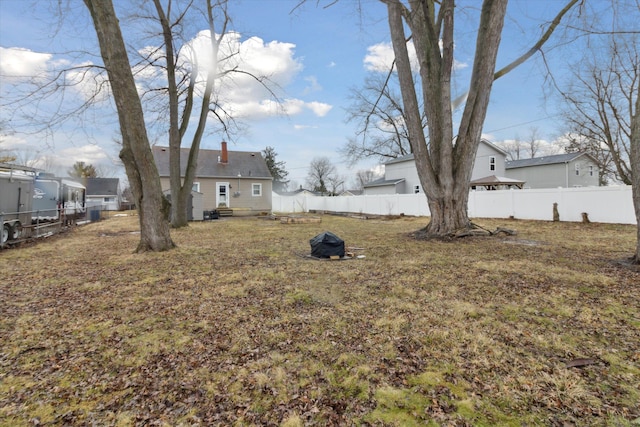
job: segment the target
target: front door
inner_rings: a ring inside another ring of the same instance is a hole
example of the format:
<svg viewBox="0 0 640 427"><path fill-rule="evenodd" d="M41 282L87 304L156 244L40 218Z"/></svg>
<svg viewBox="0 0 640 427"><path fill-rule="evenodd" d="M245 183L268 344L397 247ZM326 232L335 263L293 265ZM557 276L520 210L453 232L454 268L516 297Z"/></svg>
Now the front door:
<svg viewBox="0 0 640 427"><path fill-rule="evenodd" d="M216 207L230 207L229 194L229 182L219 182L215 184L217 189L216 194Z"/></svg>

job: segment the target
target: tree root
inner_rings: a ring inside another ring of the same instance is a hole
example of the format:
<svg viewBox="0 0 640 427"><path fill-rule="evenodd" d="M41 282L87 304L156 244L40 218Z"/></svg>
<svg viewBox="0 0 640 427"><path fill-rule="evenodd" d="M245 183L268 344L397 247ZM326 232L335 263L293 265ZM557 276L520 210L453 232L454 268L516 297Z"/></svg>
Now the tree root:
<svg viewBox="0 0 640 427"><path fill-rule="evenodd" d="M497 227L495 231L489 230L474 223L470 223L468 227L457 230L449 235L449 237L456 238L479 236L493 236L501 234L510 235L517 235L517 231L501 227Z"/></svg>
<svg viewBox="0 0 640 427"><path fill-rule="evenodd" d="M470 222L468 226L459 229L444 235L440 235L429 233L425 227L410 234L411 236L419 240L434 239L440 239L449 240L467 237L475 237L494 236L502 234L512 236L517 235L517 231L510 229L501 227L497 227L496 230L492 231L471 222Z"/></svg>

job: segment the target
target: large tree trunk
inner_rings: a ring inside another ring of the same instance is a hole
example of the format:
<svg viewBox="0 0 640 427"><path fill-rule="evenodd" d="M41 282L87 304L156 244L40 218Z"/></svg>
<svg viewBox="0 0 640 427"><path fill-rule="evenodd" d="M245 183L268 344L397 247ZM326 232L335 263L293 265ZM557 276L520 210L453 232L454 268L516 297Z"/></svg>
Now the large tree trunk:
<svg viewBox="0 0 640 427"><path fill-rule="evenodd" d="M470 228L471 224L467 214L468 196L468 191L459 191L450 195L445 192L443 197L438 199L428 199L428 204L431 214L431 219L425 230L428 236L446 236L453 235L458 230L466 229Z"/></svg>
<svg viewBox="0 0 640 427"><path fill-rule="evenodd" d="M118 113L122 137L122 148L120 156L124 164L138 210L141 232L141 238L136 252L169 250L175 246L170 236L169 224L167 220L168 204L162 194L158 172L152 156L145 125L143 112L117 18L111 0L84 0L91 14L97 34L103 60L108 73L112 90Z"/></svg>
<svg viewBox="0 0 640 427"><path fill-rule="evenodd" d="M507 0L485 0L483 3L470 88L457 137L454 142L451 89L451 77L453 61L454 0L442 0L437 14L434 1L410 0L411 10L406 9L399 0L384 0L388 5L389 24L412 149L421 183L426 194L431 212L431 219L426 229L428 234L434 236L446 236L471 226L468 216L468 199L469 183L487 109L494 76L496 60L506 9ZM429 147L423 130L407 47L404 29L405 23L410 30L417 54L422 91L429 131Z"/></svg>
<svg viewBox="0 0 640 427"><path fill-rule="evenodd" d="M630 155L632 187L633 200L636 217L637 229L637 236L635 253L632 259L635 264L640 264L640 85L638 85L638 93L635 102L635 111L632 115L630 146Z"/></svg>

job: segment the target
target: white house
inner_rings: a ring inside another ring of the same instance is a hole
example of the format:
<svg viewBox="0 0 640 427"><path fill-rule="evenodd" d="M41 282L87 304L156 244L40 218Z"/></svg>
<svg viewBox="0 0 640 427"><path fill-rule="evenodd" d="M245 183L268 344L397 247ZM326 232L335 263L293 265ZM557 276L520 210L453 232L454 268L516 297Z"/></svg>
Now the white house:
<svg viewBox="0 0 640 427"><path fill-rule="evenodd" d="M118 178L86 178L84 182L86 189L86 204L88 207L95 206L99 206L103 210L116 211L120 209L122 198L122 194Z"/></svg>
<svg viewBox="0 0 640 427"><path fill-rule="evenodd" d="M385 163L385 173L384 177L368 183L364 185L364 195L383 194L407 194L423 192L418 175L413 153ZM507 153L487 140L483 139L479 145L475 160L471 179L473 180L490 176L505 176L505 164Z"/></svg>
<svg viewBox="0 0 640 427"><path fill-rule="evenodd" d="M510 178L525 181L525 188L546 188L599 186L599 171L596 159L586 153L578 153L554 155L528 159L510 161L506 163L506 176Z"/></svg>

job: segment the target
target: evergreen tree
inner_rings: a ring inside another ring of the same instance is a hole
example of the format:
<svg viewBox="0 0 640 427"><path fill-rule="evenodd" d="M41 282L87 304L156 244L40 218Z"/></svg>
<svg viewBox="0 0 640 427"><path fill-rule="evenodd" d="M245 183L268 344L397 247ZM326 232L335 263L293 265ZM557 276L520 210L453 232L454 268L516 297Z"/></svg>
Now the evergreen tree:
<svg viewBox="0 0 640 427"><path fill-rule="evenodd" d="M73 165L71 169L68 170L68 176L76 178L97 178L97 172L94 166L90 164L85 164L85 162L79 161Z"/></svg>
<svg viewBox="0 0 640 427"><path fill-rule="evenodd" d="M274 191L280 191L285 190L289 181L285 179L288 175L288 173L284 168L285 162L276 160L277 153L273 147L267 146L262 152L263 155L267 164L267 166L274 180L273 183L273 187Z"/></svg>

